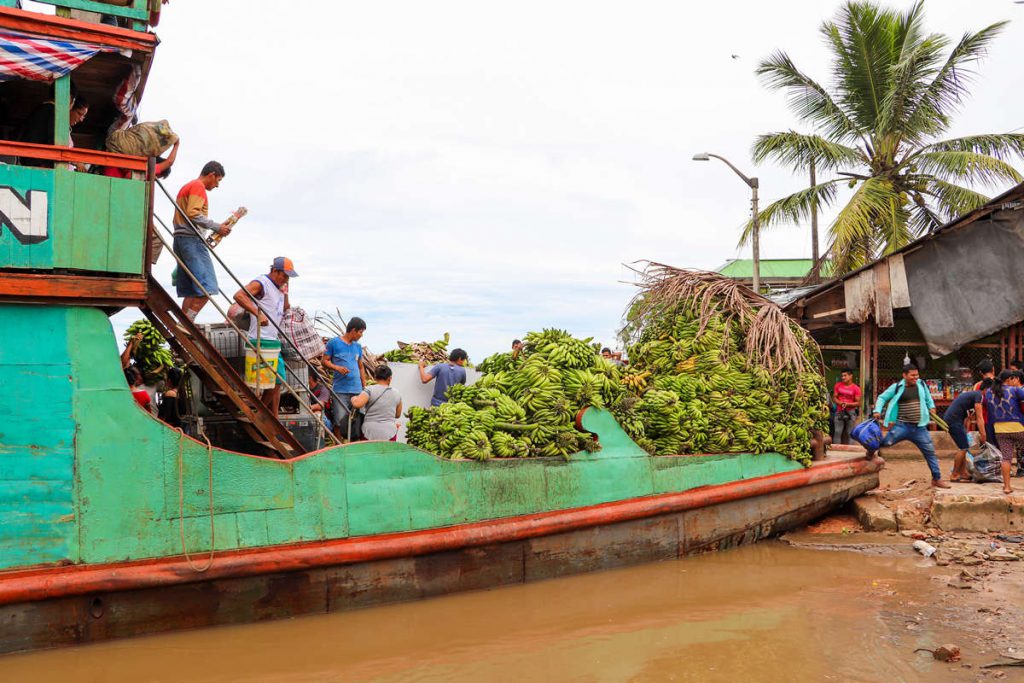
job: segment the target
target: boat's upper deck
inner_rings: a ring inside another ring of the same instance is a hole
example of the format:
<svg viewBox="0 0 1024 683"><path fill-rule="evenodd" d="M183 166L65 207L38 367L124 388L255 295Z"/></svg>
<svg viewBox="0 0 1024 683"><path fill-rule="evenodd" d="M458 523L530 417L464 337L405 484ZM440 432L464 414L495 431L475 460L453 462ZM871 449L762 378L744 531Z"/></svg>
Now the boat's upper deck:
<svg viewBox="0 0 1024 683"><path fill-rule="evenodd" d="M144 253L149 216L149 159L108 151L108 132L134 124L158 38L148 29L158 16L149 14L149 0L48 0L19 7L17 0L0 0L0 298L32 299L32 291L52 293L57 279L40 280L52 275L135 277L145 279ZM86 115L75 114L79 102L88 106ZM55 13L44 13L45 5L55 7ZM82 289L78 283L70 283L68 290Z"/></svg>
<svg viewBox="0 0 1024 683"><path fill-rule="evenodd" d="M53 7L56 17L73 19L78 21L128 29L133 31L144 32L151 26L155 26L159 20L160 10L162 3L158 0L30 0L26 3L21 0L0 0L0 7L9 8L43 16L50 13L42 11L48 6Z"/></svg>

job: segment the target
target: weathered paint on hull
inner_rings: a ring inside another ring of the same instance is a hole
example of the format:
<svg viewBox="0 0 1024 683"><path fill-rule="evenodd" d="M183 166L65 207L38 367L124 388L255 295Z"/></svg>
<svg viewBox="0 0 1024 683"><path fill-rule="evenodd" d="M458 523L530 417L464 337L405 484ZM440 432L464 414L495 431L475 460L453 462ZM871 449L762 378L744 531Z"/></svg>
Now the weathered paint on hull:
<svg viewBox="0 0 1024 683"><path fill-rule="evenodd" d="M755 542L806 522L878 485L879 463L856 463L848 461L818 467L845 468L841 476L809 478L806 484L788 474L745 482L747 488L736 493L728 484L702 489L702 499L718 503L626 520L614 513L591 515L597 523L565 531L517 538L511 532L520 520L505 520L511 540L477 545L474 525L449 529L468 545L417 555L388 557L282 572L269 570L269 565L258 565L265 573L217 578L194 574L187 581L143 589L108 590L0 606L0 651L5 653L95 642L107 639L226 624L240 624L308 614L327 613L526 582L653 561L673 559ZM790 477L793 487L783 489L771 480ZM124 589L131 580L131 567L122 567ZM64 579L53 586L59 592L73 584Z"/></svg>

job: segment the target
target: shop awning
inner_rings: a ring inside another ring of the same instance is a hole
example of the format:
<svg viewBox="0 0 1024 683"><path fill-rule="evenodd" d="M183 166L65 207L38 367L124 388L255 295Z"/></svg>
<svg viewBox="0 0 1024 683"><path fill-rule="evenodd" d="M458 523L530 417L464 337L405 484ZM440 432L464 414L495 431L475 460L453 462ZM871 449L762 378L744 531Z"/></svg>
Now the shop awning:
<svg viewBox="0 0 1024 683"><path fill-rule="evenodd" d="M114 51L114 48L73 41L56 39L0 29L0 81L22 79L51 82L65 75L93 57L99 52Z"/></svg>

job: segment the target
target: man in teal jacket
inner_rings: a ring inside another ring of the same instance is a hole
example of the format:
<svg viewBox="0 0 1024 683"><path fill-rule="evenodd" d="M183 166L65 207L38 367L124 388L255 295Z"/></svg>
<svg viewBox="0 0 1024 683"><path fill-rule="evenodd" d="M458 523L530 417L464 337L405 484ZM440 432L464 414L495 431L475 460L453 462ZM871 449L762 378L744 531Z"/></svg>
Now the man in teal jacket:
<svg viewBox="0 0 1024 683"><path fill-rule="evenodd" d="M935 404L928 389L919 380L919 369L912 362L903 366L903 380L891 386L879 395L874 408L874 419L881 419L885 407L883 425L890 428L882 442L881 447L890 447L901 441L910 440L919 448L927 463L932 475L932 486L940 488L947 488L951 486L941 478L941 471L932 439L927 429ZM872 452L868 457L875 457Z"/></svg>

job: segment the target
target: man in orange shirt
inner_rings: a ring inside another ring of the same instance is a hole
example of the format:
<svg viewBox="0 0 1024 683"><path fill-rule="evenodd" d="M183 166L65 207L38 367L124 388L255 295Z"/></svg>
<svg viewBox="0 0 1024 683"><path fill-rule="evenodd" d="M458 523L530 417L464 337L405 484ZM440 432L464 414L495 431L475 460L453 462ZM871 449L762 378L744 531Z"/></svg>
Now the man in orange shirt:
<svg viewBox="0 0 1024 683"><path fill-rule="evenodd" d="M225 174L224 168L219 162L210 161L203 168L199 177L182 187L176 199L178 209L174 216L174 251L192 275L179 268L175 283L178 296L183 298L182 310L193 321L208 301L207 293L212 294L219 292L216 275L206 239L212 231L226 237L231 231L231 226L214 222L209 217L207 192L218 187Z"/></svg>

